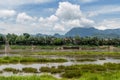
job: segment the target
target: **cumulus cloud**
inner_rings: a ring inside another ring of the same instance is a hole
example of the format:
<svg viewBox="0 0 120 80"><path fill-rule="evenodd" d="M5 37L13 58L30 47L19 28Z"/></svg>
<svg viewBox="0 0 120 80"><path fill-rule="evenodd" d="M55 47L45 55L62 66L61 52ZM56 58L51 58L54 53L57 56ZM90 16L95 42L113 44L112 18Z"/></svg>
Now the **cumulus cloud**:
<svg viewBox="0 0 120 80"><path fill-rule="evenodd" d="M32 17L23 12L24 13L19 13L17 16L16 22L21 23L34 22L37 18L36 17Z"/></svg>
<svg viewBox="0 0 120 80"><path fill-rule="evenodd" d="M70 2L61 2L60 1L59 6L55 14L60 20L60 22L63 26L64 24L64 27L68 29L74 27L87 27L85 26L90 25L94 24L94 21L86 18L83 14L81 10L79 5L68 3Z"/></svg>
<svg viewBox="0 0 120 80"><path fill-rule="evenodd" d="M40 17L39 20L40 23L39 24L43 26L41 27L49 28L53 29L53 32L59 32L57 33L61 32L62 33L69 30L74 27L89 27L93 25L94 23L94 21L86 18L83 14L81 10L79 5L68 3L70 2L60 2L58 8L55 13L56 14L51 15L51 16L46 18Z"/></svg>
<svg viewBox="0 0 120 80"><path fill-rule="evenodd" d="M13 23L9 24L9 23L4 24L0 24L1 25L6 27L5 32L10 32L10 33L12 32L19 33L17 32L21 33L26 31L27 32L33 32L38 33L38 32L50 34L58 33L63 34L67 32L69 30L74 27L90 27L94 25L94 21L90 19L87 18L82 12L80 8L80 5L69 3L71 2L60 2L59 5L54 14L53 14L48 17L40 17L39 19L35 17L31 16L24 12L22 13L18 13L16 16L16 24L11 24ZM10 30L13 25L14 30L8 31ZM24 26L29 26L29 28L27 27ZM16 26L18 27L15 27Z"/></svg>
<svg viewBox="0 0 120 80"><path fill-rule="evenodd" d="M91 20L85 18L85 17L82 13L80 9L80 6L79 5L75 5L68 2L60 2L59 5L58 9L56 10L55 14L51 15L51 16L46 18L40 17L39 20L40 23L38 24L43 25L41 26L47 28L51 28L55 31L53 32L64 32L65 31L74 27L80 27L84 26L85 20L84 22L83 18L86 20L90 21L89 24L90 22L91 24Z"/></svg>
<svg viewBox="0 0 120 80"><path fill-rule="evenodd" d="M68 2L61 2L60 1L59 6L57 10L55 15L59 17L60 19L67 20L72 20L70 19L74 20L72 19L77 19L82 17L82 12L80 10L80 6L78 5L74 5Z"/></svg>
<svg viewBox="0 0 120 80"><path fill-rule="evenodd" d="M111 13L120 12L120 6L109 5L109 6L95 7L98 8L93 11L89 11L88 13L88 17L92 17L97 16L103 14L107 14Z"/></svg>
<svg viewBox="0 0 120 80"><path fill-rule="evenodd" d="M64 27L62 26L64 25L56 24L54 28L52 28L56 31L65 31Z"/></svg>
<svg viewBox="0 0 120 80"><path fill-rule="evenodd" d="M40 17L39 22L43 23L47 23L45 22L49 23L53 23L57 21L58 21L58 17L54 16L56 15L51 15L51 16L46 18Z"/></svg>
<svg viewBox="0 0 120 80"><path fill-rule="evenodd" d="M14 17L12 16L16 15L16 11L14 10L0 10L0 18L5 18Z"/></svg>
<svg viewBox="0 0 120 80"><path fill-rule="evenodd" d="M101 30L110 29L115 29L120 28L120 24L119 21L120 23L120 18L115 18L117 19L104 20L103 21L103 22L97 24L96 27L97 28Z"/></svg>

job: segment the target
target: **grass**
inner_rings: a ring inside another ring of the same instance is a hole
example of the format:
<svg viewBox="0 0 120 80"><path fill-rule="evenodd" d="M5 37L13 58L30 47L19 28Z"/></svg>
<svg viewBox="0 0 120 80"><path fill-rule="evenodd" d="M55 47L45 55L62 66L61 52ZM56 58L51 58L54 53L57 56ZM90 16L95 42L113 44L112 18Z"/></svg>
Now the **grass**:
<svg viewBox="0 0 120 80"><path fill-rule="evenodd" d="M59 51L51 52L43 51L45 52L40 52L32 53L32 54L45 55L67 55L74 56L72 55L76 56L77 54L77 56L81 55L90 56L101 56L99 55L104 56L116 56L120 57L120 52L102 52L88 51Z"/></svg>
<svg viewBox="0 0 120 80"><path fill-rule="evenodd" d="M96 61L96 59L87 58L85 59L77 59L76 61L80 62L91 61L89 62Z"/></svg>
<svg viewBox="0 0 120 80"><path fill-rule="evenodd" d="M38 73L37 69L36 68L26 67L27 68L23 68L22 71L26 73Z"/></svg>
<svg viewBox="0 0 120 80"><path fill-rule="evenodd" d="M0 64L4 64L13 63L42 63L53 62L62 63L63 62L67 62L67 60L65 59L50 59L46 58L48 59L44 58L40 58L28 57L1 57L0 60Z"/></svg>
<svg viewBox="0 0 120 80"><path fill-rule="evenodd" d="M80 77L75 78L70 76L70 78L69 79L67 78L63 78L59 79L54 77L50 75L43 75L39 76L35 75L29 76L14 76L6 77L0 76L0 80L116 80L120 80L120 71L116 72L106 73L99 74L95 73L87 73L80 75L82 74L78 74Z"/></svg>
<svg viewBox="0 0 120 80"><path fill-rule="evenodd" d="M106 58L102 57L100 58L98 59L100 60L106 60Z"/></svg>
<svg viewBox="0 0 120 80"><path fill-rule="evenodd" d="M120 80L120 64L110 63L106 63L103 65L97 65L89 64L83 65L79 65L63 66L63 65L56 67L52 66L54 67L41 67L39 70L39 71L44 72L46 72L54 74L58 73L60 74L62 78L60 79L58 79L48 75L38 76L18 76L4 77L0 77L0 80L69 80L67 79L72 80ZM37 69L28 67L25 68L24 69L23 67L22 72L31 73L36 73L38 72ZM7 68L3 70L10 72L8 71L12 72L10 71L16 71L15 69L11 68Z"/></svg>
<svg viewBox="0 0 120 80"><path fill-rule="evenodd" d="M14 50L19 49L26 50L30 50L30 51L25 51L24 54L32 54L47 55L90 55L88 54L93 55L120 55L120 52L103 52L99 51L101 52L97 51L99 52L93 51L89 51L90 50L89 49L93 48L94 51L94 48L100 49L99 48L101 47L97 46L80 46L80 48L84 48L87 49L85 50L79 51L69 51L71 52L67 51L63 51L61 52L60 50L53 52L46 51L40 52L31 52L31 50L30 49L33 47L30 45L10 45L11 49ZM35 49L38 50L42 49L47 50L45 49L54 50L56 48L63 47L61 46L53 46L55 45L51 46L47 45L49 46L41 46L37 45L36 47L35 45ZM20 51L16 52L12 52L10 53L20 54L21 53L22 55L23 52L18 52ZM4 44L3 46L2 44L0 49L4 49ZM78 46L80 45L75 45ZM86 50L88 50L87 52Z"/></svg>
<svg viewBox="0 0 120 80"><path fill-rule="evenodd" d="M62 75L60 76L67 78L77 78L81 76L82 75L87 74L85 73L89 73L94 74L92 73L97 74L102 74L108 72L109 73L113 72L120 71L120 64L110 63L106 63L103 65L90 64L82 65L77 65L65 66L61 66L63 65L56 67L58 68L52 67L53 68L47 67L41 67L40 70L41 72L45 72L52 73L52 71L55 73L62 73Z"/></svg>
<svg viewBox="0 0 120 80"><path fill-rule="evenodd" d="M13 68L6 68L4 69L3 70L3 71L16 73L20 72L21 71Z"/></svg>
<svg viewBox="0 0 120 80"><path fill-rule="evenodd" d="M35 45L35 49L52 49L64 46L79 46L84 49L98 48L99 48L99 46L95 46L83 45L84 46L80 45L82 46L78 45L64 45L60 46L52 45ZM10 45L10 48L13 49L31 49L31 45ZM4 49L5 45L1 45L0 48L0 49Z"/></svg>
<svg viewBox="0 0 120 80"><path fill-rule="evenodd" d="M26 50L27 49L31 49L32 47L31 45L10 45L10 48L13 49L21 49ZM42 45L44 46L37 45L33 47L36 48L34 49L53 49L61 46L59 46L51 45L53 46L49 45L44 45L46 46ZM0 49L4 49L5 47L5 45L1 45L0 48Z"/></svg>
<svg viewBox="0 0 120 80"><path fill-rule="evenodd" d="M1 80L58 80L58 79L53 77L49 75L45 75L39 76L34 75L32 76L17 76L5 77L1 76L0 79Z"/></svg>
<svg viewBox="0 0 120 80"><path fill-rule="evenodd" d="M47 72L52 74L61 73L63 72L63 70L58 68L55 68L54 66L50 68L48 67L41 67L39 70L42 72Z"/></svg>
<svg viewBox="0 0 120 80"><path fill-rule="evenodd" d="M64 78L78 78L82 76L81 71L77 70L68 70L70 71L65 71L61 76Z"/></svg>

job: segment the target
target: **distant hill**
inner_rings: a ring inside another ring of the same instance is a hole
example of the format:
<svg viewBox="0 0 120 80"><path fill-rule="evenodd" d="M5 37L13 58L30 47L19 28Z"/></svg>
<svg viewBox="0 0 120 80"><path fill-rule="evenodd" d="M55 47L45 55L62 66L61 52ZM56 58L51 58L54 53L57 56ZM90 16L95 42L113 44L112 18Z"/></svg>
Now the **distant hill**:
<svg viewBox="0 0 120 80"><path fill-rule="evenodd" d="M100 30L93 28L85 28L75 27L77 28L73 28L64 35L70 37L79 36L83 37L90 36L95 36L104 38L108 37L106 38L113 38L120 37L120 29L110 29L104 30Z"/></svg>
<svg viewBox="0 0 120 80"><path fill-rule="evenodd" d="M39 36L44 37L48 36L60 38L67 37L73 37L77 36L84 37L93 37L106 38L120 38L120 29L114 29L100 30L96 29L92 27L88 28L84 28L76 27L77 28L73 28L64 35L59 35L61 34L56 33L53 35L48 35L39 33L33 36L36 36L41 37Z"/></svg>

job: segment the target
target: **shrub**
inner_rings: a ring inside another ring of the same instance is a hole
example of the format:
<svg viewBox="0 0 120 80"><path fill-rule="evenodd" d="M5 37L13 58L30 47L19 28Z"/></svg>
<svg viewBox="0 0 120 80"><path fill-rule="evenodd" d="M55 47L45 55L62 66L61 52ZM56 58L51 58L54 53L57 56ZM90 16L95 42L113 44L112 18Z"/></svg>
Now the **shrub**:
<svg viewBox="0 0 120 80"><path fill-rule="evenodd" d="M78 70L68 70L70 71L65 71L61 76L65 78L77 78L81 77L81 72Z"/></svg>
<svg viewBox="0 0 120 80"><path fill-rule="evenodd" d="M29 67L25 68L23 68L22 71L28 73L37 73L38 72L37 69Z"/></svg>
<svg viewBox="0 0 120 80"><path fill-rule="evenodd" d="M17 73L21 71L18 70L13 68L7 68L3 69L4 71L9 72Z"/></svg>
<svg viewBox="0 0 120 80"><path fill-rule="evenodd" d="M50 68L48 67L41 67L39 70L42 72L50 72Z"/></svg>

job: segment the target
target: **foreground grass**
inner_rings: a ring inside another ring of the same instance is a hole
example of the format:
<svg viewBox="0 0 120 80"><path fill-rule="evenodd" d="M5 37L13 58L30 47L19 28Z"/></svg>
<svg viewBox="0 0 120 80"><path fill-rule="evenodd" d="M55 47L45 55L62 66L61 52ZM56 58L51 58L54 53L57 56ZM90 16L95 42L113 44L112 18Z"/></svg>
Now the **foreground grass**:
<svg viewBox="0 0 120 80"><path fill-rule="evenodd" d="M1 75L0 80L56 80L58 79L48 75L37 76L33 75L35 76L16 76L6 77L2 77Z"/></svg>
<svg viewBox="0 0 120 80"><path fill-rule="evenodd" d="M8 72L18 73L22 72L29 73L38 73L38 74L46 72L44 73L50 73L54 75L54 74L58 74L63 78L65 78L62 80L67 79L76 79L80 80L78 79L83 80L119 80L120 78L120 64L112 63L106 63L103 65L90 64L82 65L78 65L64 66L62 65L57 67L51 66L53 67L41 67L38 72L37 69L29 67L23 68L22 71L17 70L13 68L5 68L4 71L1 72L7 71Z"/></svg>
<svg viewBox="0 0 120 80"><path fill-rule="evenodd" d="M14 63L41 63L54 62L67 62L67 60L65 59L49 59L41 58L27 57L1 57L0 60L0 64Z"/></svg>
<svg viewBox="0 0 120 80"><path fill-rule="evenodd" d="M115 56L120 56L120 52L102 52L88 51L56 51L50 52L44 51L46 52L37 52L32 54L45 55L72 55L70 56L77 55L86 55L90 56L94 55L98 56L96 55L104 55L108 56L106 55L111 56L117 55Z"/></svg>
<svg viewBox="0 0 120 80"><path fill-rule="evenodd" d="M105 73L99 74L91 73L87 73L78 78L73 78L69 79L65 78L59 79L49 75L35 76L37 75L29 76L17 76L5 77L1 76L0 79L1 80L120 80L120 72L113 72L111 73Z"/></svg>
<svg viewBox="0 0 120 80"><path fill-rule="evenodd" d="M21 49L26 50L27 49L31 49L32 47L31 45L10 45L10 48L13 49ZM36 48L34 49L53 49L59 47L61 46L49 45L44 45L46 46L42 45L44 46L37 45L33 47ZM5 45L0 45L0 49L4 49L5 47Z"/></svg>

